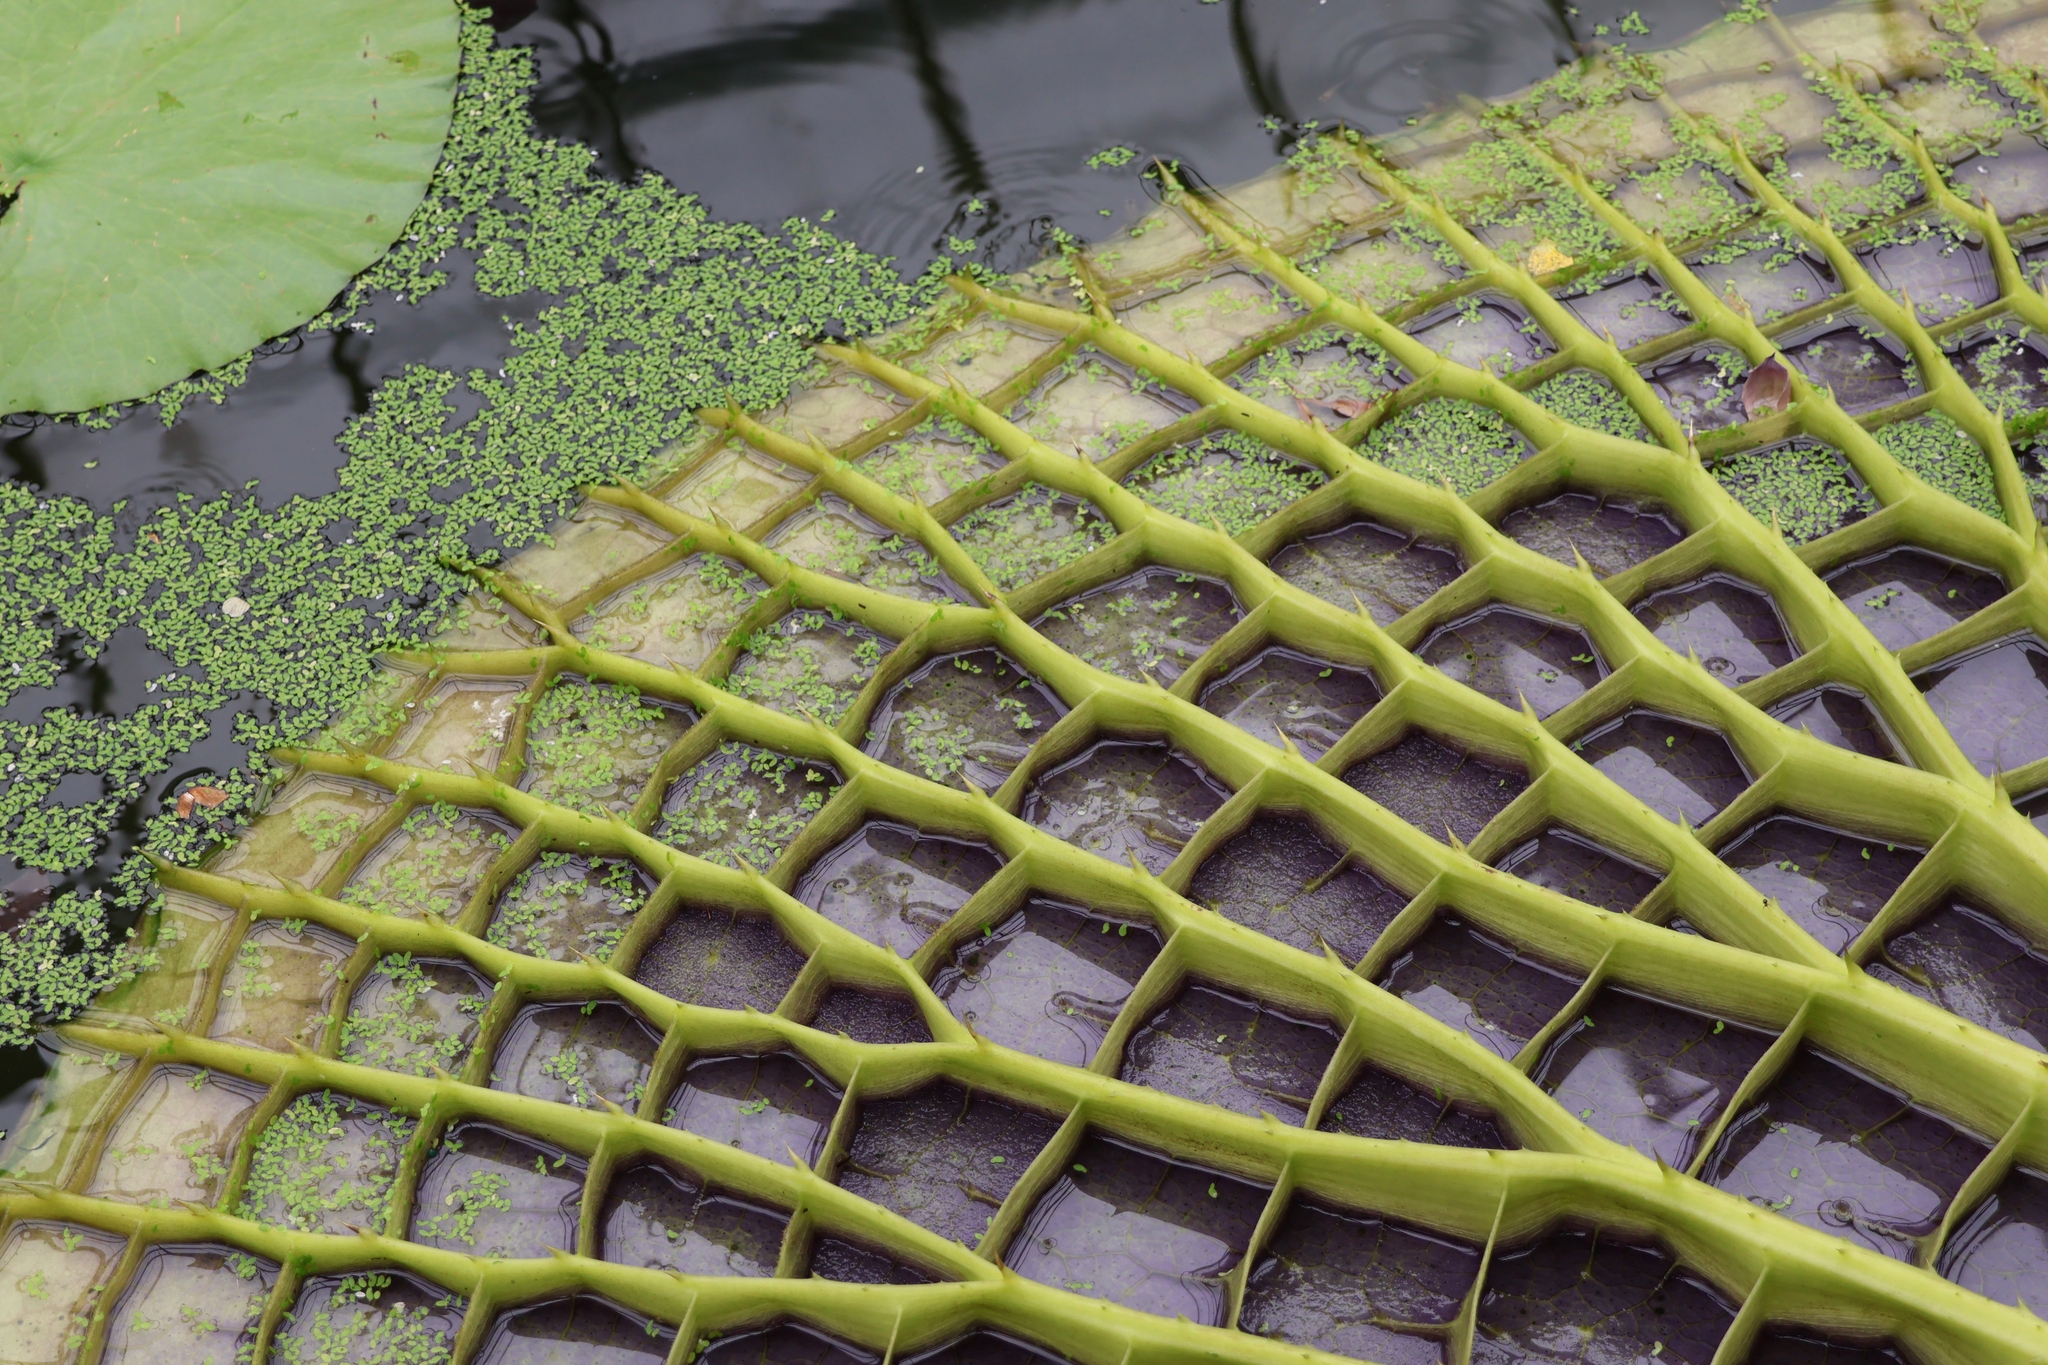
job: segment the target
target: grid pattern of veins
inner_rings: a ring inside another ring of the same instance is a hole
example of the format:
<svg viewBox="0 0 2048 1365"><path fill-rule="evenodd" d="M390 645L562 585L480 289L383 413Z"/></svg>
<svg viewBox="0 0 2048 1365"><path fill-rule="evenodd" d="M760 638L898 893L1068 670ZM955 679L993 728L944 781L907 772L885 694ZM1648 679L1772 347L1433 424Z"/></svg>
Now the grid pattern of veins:
<svg viewBox="0 0 2048 1365"><path fill-rule="evenodd" d="M5 1149L0 1304L21 1361L733 1361L1301 1359L1304 1350L1395 1362L1711 1360L1738 1313L1759 1360L2038 1359L2048 1292L2048 1142L2034 1124L2048 983L2048 850L2027 814L2048 782L2048 637L2030 436L2048 308L2031 284L2048 182L2031 17L1986 11L1977 22L1773 20L1670 59L1613 57L1543 106L1553 128L1604 128L1561 149L1510 109L1381 145L1325 133L1282 175L1215 201L1179 189L1140 234L993 289L972 284L926 325L823 355L812 382L772 413L723 413L646 488L600 488L552 544L489 576L445 639L413 658L298 767L261 822L201 872L166 871L148 972L54 1035L52 1077ZM1490 174L1542 184L1544 207L1469 195ZM1729 90L1755 106L1739 146L1726 135ZM1849 52L1913 97L1858 86Z"/></svg>

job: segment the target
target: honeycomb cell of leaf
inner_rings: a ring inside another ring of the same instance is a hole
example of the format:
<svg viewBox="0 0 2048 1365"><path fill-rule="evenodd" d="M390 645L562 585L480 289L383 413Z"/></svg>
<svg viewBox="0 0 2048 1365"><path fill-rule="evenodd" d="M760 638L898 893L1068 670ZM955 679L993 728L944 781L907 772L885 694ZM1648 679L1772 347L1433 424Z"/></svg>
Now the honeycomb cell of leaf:
<svg viewBox="0 0 2048 1365"><path fill-rule="evenodd" d="M6 1328L8 1353L24 1365L69 1365L102 1306L102 1295L123 1253L123 1240L91 1229L50 1222L20 1221L14 1224L0 1248L0 1324Z"/></svg>
<svg viewBox="0 0 2048 1365"><path fill-rule="evenodd" d="M1747 421L1740 395L1750 366L1738 352L1716 345L1644 366L1642 373L1665 406L1689 432L1705 432Z"/></svg>
<svg viewBox="0 0 2048 1365"><path fill-rule="evenodd" d="M6 1140L0 1142L0 1178L54 1184L63 1178L73 1152L86 1140L97 1141L99 1129L94 1122L110 1094L124 1087L136 1062L130 1056L86 1049L77 1043L46 1034L29 1064L46 1063L49 1069L38 1079L21 1077L0 1114L8 1120Z"/></svg>
<svg viewBox="0 0 2048 1365"><path fill-rule="evenodd" d="M958 378L969 391L981 395L1007 382L1055 348L1057 337L1019 325L1007 319L984 315L942 335L922 356L904 361L908 370L943 383L948 377Z"/></svg>
<svg viewBox="0 0 2048 1365"><path fill-rule="evenodd" d="M384 1273L309 1278L279 1326L272 1351L280 1365L335 1365L352 1360L396 1360L423 1365L448 1365L466 1306L460 1297L405 1276Z"/></svg>
<svg viewBox="0 0 2048 1365"><path fill-rule="evenodd" d="M737 742L727 742L676 780L666 796L655 837L691 855L731 868L745 863L761 871L770 868L837 791L842 778L828 763L804 760Z"/></svg>
<svg viewBox="0 0 2048 1365"><path fill-rule="evenodd" d="M662 1365L674 1347L674 1328L624 1312L601 1299L584 1294L503 1313L498 1317L478 1354L479 1365L646 1365Z"/></svg>
<svg viewBox="0 0 2048 1365"><path fill-rule="evenodd" d="M663 500L694 516L707 519L715 512L737 526L750 526L797 494L810 480L801 471L745 446L733 445L720 450L686 476Z"/></svg>
<svg viewBox="0 0 2048 1365"><path fill-rule="evenodd" d="M342 1031L341 1056L351 1062L417 1076L428 1076L437 1068L453 1073L459 1070L476 1035L479 1020L490 999L490 988L473 970L460 963L416 959L408 954L394 954L383 957L356 989Z"/></svg>
<svg viewBox="0 0 2048 1365"><path fill-rule="evenodd" d="M282 1052L297 1044L317 1048L328 1022L338 975L352 954L354 945L340 935L295 921L264 921L252 927L235 954L221 988L218 1008L209 1036Z"/></svg>
<svg viewBox="0 0 2048 1365"><path fill-rule="evenodd" d="M808 1025L822 1032L839 1034L858 1042L885 1045L930 1042L932 1035L914 1001L904 996L867 992L841 986L828 991Z"/></svg>
<svg viewBox="0 0 2048 1365"><path fill-rule="evenodd" d="M847 1190L970 1249L978 1246L995 1210L1059 1126L1054 1119L942 1081L899 1098L863 1101L859 1125L837 1182Z"/></svg>
<svg viewBox="0 0 2048 1365"><path fill-rule="evenodd" d="M1586 370L1571 370L1532 389L1529 395L1551 413L1574 425L1630 440L1650 442L1652 438L1641 417L1626 398L1604 378Z"/></svg>
<svg viewBox="0 0 2048 1365"><path fill-rule="evenodd" d="M1733 498L1767 527L1774 516L1787 541L1800 546L1875 512L1877 504L1838 452L1811 440L1797 440L1722 459L1710 465L1710 473Z"/></svg>
<svg viewBox="0 0 2048 1365"><path fill-rule="evenodd" d="M1634 865L1565 827L1553 826L1504 855L1496 864L1501 870L1549 890L1616 913L1626 913L1658 885L1659 876Z"/></svg>
<svg viewBox="0 0 2048 1365"><path fill-rule="evenodd" d="M2036 636L2027 633L1953 657L1913 675L1913 681L1969 761L1983 774L2012 769L2048 755L2048 647Z"/></svg>
<svg viewBox="0 0 2048 1365"><path fill-rule="evenodd" d="M1595 995L1582 1019L1567 1027L1547 1052L1534 1077L1561 1105L1599 1133L1679 1170L1686 1169L1741 1083L1772 1042L1771 1036L1622 990L1607 987Z"/></svg>
<svg viewBox="0 0 2048 1365"><path fill-rule="evenodd" d="M257 1138L236 1214L252 1221L302 1232L348 1233L352 1227L382 1232L402 1156L418 1125L407 1115L348 1096L319 1090L298 1097L267 1124Z"/></svg>
<svg viewBox="0 0 2048 1365"><path fill-rule="evenodd" d="M981 435L949 415L939 414L898 439L882 444L861 457L855 468L899 497L935 505L962 488L986 487L987 478L1007 465L1005 457Z"/></svg>
<svg viewBox="0 0 2048 1365"><path fill-rule="evenodd" d="M958 788L969 782L991 791L999 787L1033 745L1067 709L1057 695L997 650L985 649L935 658L886 695L871 721L866 751L897 767Z"/></svg>
<svg viewBox="0 0 2048 1365"><path fill-rule="evenodd" d="M1242 612L1228 587L1217 581L1155 565L1049 608L1033 625L1051 644L1099 669L1133 681L1148 675L1167 686L1239 620Z"/></svg>
<svg viewBox="0 0 2048 1365"><path fill-rule="evenodd" d="M1015 1338L984 1331L963 1338L931 1352L911 1358L907 1365L1064 1365L1064 1358Z"/></svg>
<svg viewBox="0 0 2048 1365"><path fill-rule="evenodd" d="M459 916L497 858L509 848L518 831L491 815L438 802L416 808L366 860L342 891L341 900L366 909L416 919L430 913L452 921Z"/></svg>
<svg viewBox="0 0 2048 1365"><path fill-rule="evenodd" d="M1901 1260L1911 1260L1915 1239L1936 1230L1946 1206L1990 1149L1978 1139L1811 1049L1803 1049L1759 1101L1733 1123L1701 1174L1709 1183L1801 1223Z"/></svg>
<svg viewBox="0 0 2048 1365"><path fill-rule="evenodd" d="M268 1293L276 1278L277 1266L224 1246L169 1245L147 1251L110 1317L103 1361L158 1365L207 1365L250 1359Z"/></svg>
<svg viewBox="0 0 2048 1365"><path fill-rule="evenodd" d="M1923 850L1859 836L1788 816L1774 816L1744 830L1718 855L1758 891L1773 898L1788 915L1831 952L1841 953L1872 919L1924 856Z"/></svg>
<svg viewBox="0 0 2048 1365"><path fill-rule="evenodd" d="M909 402L870 376L850 368L834 366L813 377L780 404L761 415L762 425L800 440L813 433L828 447L837 447L903 413Z"/></svg>
<svg viewBox="0 0 2048 1365"><path fill-rule="evenodd" d="M2048 356L2038 349L2039 341L2026 331L2004 328L1994 321L1992 334L1963 346L1950 359L1959 374L1990 411L2008 416L2048 407Z"/></svg>
<svg viewBox="0 0 2048 1365"><path fill-rule="evenodd" d="M493 1088L548 1101L596 1109L603 1098L632 1112L642 1097L662 1037L633 1010L613 1001L592 1001L581 1004L537 1004L520 1011L500 1043L491 1070Z"/></svg>
<svg viewBox="0 0 2048 1365"><path fill-rule="evenodd" d="M1691 267L1702 282L1722 297L1742 300L1759 323L1767 323L1822 301L1839 292L1831 270L1823 261L1803 253L1796 242L1781 238L1723 261L1710 258L1692 263ZM1712 255L1726 254L1723 248Z"/></svg>
<svg viewBox="0 0 2048 1365"><path fill-rule="evenodd" d="M976 890L1000 869L1002 859L987 845L928 835L906 826L872 821L818 861L798 886L798 898L837 924L908 957L959 910Z"/></svg>
<svg viewBox="0 0 2048 1365"><path fill-rule="evenodd" d="M1528 786L1526 774L1455 749L1423 732L1413 732L1397 744L1356 763L1342 774L1345 782L1399 818L1441 840L1449 834L1466 843Z"/></svg>
<svg viewBox="0 0 2048 1365"><path fill-rule="evenodd" d="M1886 944L1885 960L1869 964L1870 973L2036 1051L2048 1051L2048 957L1994 916L1960 900L1928 916Z"/></svg>
<svg viewBox="0 0 2048 1365"><path fill-rule="evenodd" d="M1890 1345L1840 1340L1801 1329L1767 1329L1760 1332L1746 1365L1913 1365Z"/></svg>
<svg viewBox="0 0 2048 1365"><path fill-rule="evenodd" d="M1221 525L1227 533L1237 536L1326 482L1321 471L1269 448L1241 432L1213 433L1155 455L1125 480L1151 506L1200 526Z"/></svg>
<svg viewBox="0 0 2048 1365"><path fill-rule="evenodd" d="M1282 548L1269 563L1274 572L1297 588L1348 610L1361 606L1377 624L1386 625L1416 607L1460 576L1463 564L1455 551L1367 521L1354 521L1337 529L1299 539Z"/></svg>
<svg viewBox="0 0 2048 1365"><path fill-rule="evenodd" d="M591 645L664 666L672 662L690 669L701 668L768 587L762 580L730 561L703 553L608 596L576 624L576 634Z"/></svg>
<svg viewBox="0 0 2048 1365"><path fill-rule="evenodd" d="M881 635L822 611L799 610L748 636L726 686L735 695L794 714L809 714L828 724L836 723L865 685L888 647Z"/></svg>
<svg viewBox="0 0 2048 1365"><path fill-rule="evenodd" d="M691 1062L671 1103L670 1122L675 1126L772 1161L789 1162L792 1153L807 1165L814 1165L821 1154L840 1101L840 1091L792 1053L772 1053L767 1055L702 1058Z"/></svg>
<svg viewBox="0 0 2048 1365"><path fill-rule="evenodd" d="M1697 828L1747 788L1751 780L1733 750L1719 734L1648 711L1633 711L1573 742L1571 747L1605 776L1668 820L1685 819Z"/></svg>
<svg viewBox="0 0 2048 1365"><path fill-rule="evenodd" d="M2048 1304L2048 1175L2019 1166L1949 1235L1938 1263L1939 1273L1968 1290L2004 1304L2029 1307Z"/></svg>
<svg viewBox="0 0 2048 1365"><path fill-rule="evenodd" d="M550 1248L574 1248L585 1170L582 1159L483 1123L461 1123L446 1132L421 1172L409 1236L416 1243L475 1256L512 1258L548 1256Z"/></svg>
<svg viewBox="0 0 2048 1365"><path fill-rule="evenodd" d="M634 975L637 981L672 999L709 1008L774 1010L802 970L805 959L790 943L771 917L684 904L642 957Z"/></svg>
<svg viewBox="0 0 2048 1365"><path fill-rule="evenodd" d="M434 644L448 650L522 648L531 648L543 642L544 634L531 619L494 596L478 593L460 601L450 611L439 634L434 636Z"/></svg>
<svg viewBox="0 0 2048 1365"><path fill-rule="evenodd" d="M1174 1161L1091 1133L1079 1148L1069 1168L1036 1203L1005 1258L1010 1268L1025 1278L1165 1317L1183 1316L1196 1324L1220 1324L1229 1301L1222 1279L1242 1258L1269 1191L1237 1179Z"/></svg>
<svg viewBox="0 0 2048 1365"><path fill-rule="evenodd" d="M1346 962L1359 961L1408 899L1382 881L1350 854L1337 850L1308 820L1282 815L1260 815L1242 833L1221 846L1195 870L1187 895L1230 919L1305 951L1320 953L1325 944Z"/></svg>
<svg viewBox="0 0 2048 1365"><path fill-rule="evenodd" d="M1511 1059L1570 1001L1582 978L1542 962L1477 930L1454 913L1440 911L1383 975L1381 985L1431 1017L1461 1031L1504 1058Z"/></svg>
<svg viewBox="0 0 2048 1365"><path fill-rule="evenodd" d="M1459 301L1448 316L1407 328L1413 337L1434 352L1458 364L1475 368L1485 365L1500 374L1508 374L1534 363L1552 349L1548 339L1518 305L1504 298L1473 295Z"/></svg>
<svg viewBox="0 0 2048 1365"><path fill-rule="evenodd" d="M928 601L957 600L963 595L928 551L914 538L887 530L836 495L820 495L811 506L792 515L767 536L763 543L800 567L904 597Z"/></svg>
<svg viewBox="0 0 2048 1365"><path fill-rule="evenodd" d="M1925 325L1934 325L1997 300L2000 291L1986 247L1936 229L1910 239L1876 247L1864 256L1864 265L1889 294L1909 296L1915 317Z"/></svg>
<svg viewBox="0 0 2048 1365"><path fill-rule="evenodd" d="M1734 577L1717 573L1695 582L1652 594L1634 607L1634 613L1658 640L1682 656L1691 650L1710 674L1731 687L1750 682L1791 661L1799 652L1769 596Z"/></svg>
<svg viewBox="0 0 2048 1365"><path fill-rule="evenodd" d="M704 1365L874 1365L874 1354L845 1344L796 1323L785 1323L765 1330L725 1336L708 1344L698 1359Z"/></svg>
<svg viewBox="0 0 2048 1365"><path fill-rule="evenodd" d="M476 769L495 771L522 695L519 683L500 680L452 679L436 687L418 708L415 718L392 744L388 757L419 767L446 770L465 775Z"/></svg>
<svg viewBox="0 0 2048 1365"><path fill-rule="evenodd" d="M1391 229L1373 233L1334 252L1316 265L1317 279L1327 288L1355 295L1375 310L1385 311L1431 291L1466 273L1456 252L1427 228L1413 226L1413 220L1402 219Z"/></svg>
<svg viewBox="0 0 2048 1365"><path fill-rule="evenodd" d="M1936 489L1991 518L2005 521L1990 461L1980 446L1952 419L1939 411L1882 426L1875 434L1878 444L1898 463Z"/></svg>
<svg viewBox="0 0 2048 1365"><path fill-rule="evenodd" d="M1010 418L1028 434L1060 453L1097 461L1151 431L1179 419L1184 410L1155 385L1140 385L1096 352L1084 351L1070 359L1012 412Z"/></svg>
<svg viewBox="0 0 2048 1365"><path fill-rule="evenodd" d="M1565 305L1597 336L1610 337L1616 346L1626 350L1685 326L1692 321L1673 293L1653 275L1642 271L1564 299Z"/></svg>
<svg viewBox="0 0 2048 1365"><path fill-rule="evenodd" d="M121 987L103 993L84 1017L100 1025L147 1029L165 1026L189 1026L210 986L213 966L229 951L237 916L221 905L189 893L172 891L162 893L156 938L152 948L157 960L154 968Z"/></svg>
<svg viewBox="0 0 2048 1365"><path fill-rule="evenodd" d="M1279 748L1284 734L1312 762L1333 746L1382 696L1370 672L1329 663L1281 646L1262 651L1202 690L1200 706Z"/></svg>
<svg viewBox="0 0 2048 1365"><path fill-rule="evenodd" d="M289 783L266 813L274 818L258 820L211 864L210 871L261 884L282 887L287 879L316 888L362 830L372 824L390 803L391 793L365 783L323 775L303 776Z"/></svg>
<svg viewBox="0 0 2048 1365"><path fill-rule="evenodd" d="M1296 1198L1266 1244L1261 1259L1248 1278L1238 1325L1241 1330L1385 1365L1439 1365L1443 1353L1439 1339L1400 1332L1388 1323L1446 1326L1456 1318L1479 1269L1481 1248L1366 1215L1344 1212Z"/></svg>
<svg viewBox="0 0 2048 1365"><path fill-rule="evenodd" d="M1075 1066L1087 1066L1141 976L1160 950L1159 936L1149 925L1097 916L1078 908L1033 898L1002 922L988 925L960 946L932 984L953 1014L985 1039L1037 1056Z"/></svg>
<svg viewBox="0 0 2048 1365"><path fill-rule="evenodd" d="M1121 1069L1122 1080L1252 1116L1265 1112L1296 1126L1305 1123L1308 1107L1336 1049L1338 1034L1328 1022L1293 1018L1257 1000L1241 997L1209 985L1191 984L1131 1038Z"/></svg>
<svg viewBox="0 0 2048 1365"><path fill-rule="evenodd" d="M1441 1090L1426 1091L1368 1063L1322 1116L1320 1130L1366 1138L1495 1150L1511 1148L1490 1116L1448 1103Z"/></svg>
<svg viewBox="0 0 2048 1365"><path fill-rule="evenodd" d="M1792 190L1791 198L1811 216L1826 216L1836 224L1853 229L1881 217L1893 216L1925 196L1917 175L1872 139L1846 149L1816 141L1804 146L1796 146L1784 157L1792 175L1781 181Z"/></svg>
<svg viewBox="0 0 2048 1365"><path fill-rule="evenodd" d="M485 936L495 946L555 961L570 961L578 952L605 962L646 900L650 886L646 874L632 863L545 850L504 892Z"/></svg>
<svg viewBox="0 0 2048 1365"><path fill-rule="evenodd" d="M1827 583L1884 646L1897 651L1943 630L2004 596L2005 586L1999 576L1909 547L1855 562L1828 575Z"/></svg>
<svg viewBox="0 0 2048 1365"><path fill-rule="evenodd" d="M1825 743L1888 761L1898 761L1897 748L1888 731L1860 693L1845 687L1829 686L1798 694L1769 708L1771 715L1792 728L1802 728Z"/></svg>
<svg viewBox="0 0 2048 1365"><path fill-rule="evenodd" d="M1188 758L1166 744L1129 741L1101 741L1076 758L1041 776L1024 799L1023 818L1061 841L1121 864L1133 858L1155 874L1164 870L1203 822L1221 806L1229 793Z"/></svg>
<svg viewBox="0 0 2048 1365"><path fill-rule="evenodd" d="M889 1252L842 1238L826 1236L819 1239L812 1256L810 1273L813 1278L846 1283L875 1284L921 1284L934 1282L934 1277Z"/></svg>
<svg viewBox="0 0 2048 1365"><path fill-rule="evenodd" d="M1414 480L1433 486L1447 482L1459 496L1468 496L1506 473L1534 452L1527 441L1494 410L1462 399L1432 398L1375 427L1359 449L1362 455Z"/></svg>
<svg viewBox="0 0 2048 1365"><path fill-rule="evenodd" d="M632 808L662 756L695 718L687 708L643 701L635 688L558 678L534 705L521 787L538 798L593 815L622 815Z"/></svg>
<svg viewBox="0 0 2048 1365"><path fill-rule="evenodd" d="M1289 416L1308 415L1333 428L1361 414L1365 408L1406 382L1401 368L1370 342L1355 334L1325 327L1271 349L1233 374L1228 381L1232 387Z"/></svg>
<svg viewBox="0 0 2048 1365"><path fill-rule="evenodd" d="M518 583L554 601L567 602L606 578L644 559L669 543L670 537L632 513L602 503L586 501L565 522L554 528L549 538L520 551L506 566L506 573Z"/></svg>
<svg viewBox="0 0 2048 1365"><path fill-rule="evenodd" d="M209 1206L217 1202L234 1156L234 1146L263 1091L256 1085L196 1066L156 1066L113 1125L88 1194L140 1204L185 1200Z"/></svg>
<svg viewBox="0 0 2048 1365"><path fill-rule="evenodd" d="M1567 493L1513 512L1502 522L1501 531L1522 545L1564 563L1573 565L1575 550L1601 578L1615 575L1680 543L1685 534L1673 517L1653 504L1638 504L1586 493Z"/></svg>
<svg viewBox="0 0 2048 1365"><path fill-rule="evenodd" d="M1084 503L1038 483L1027 483L1017 493L967 513L948 528L951 535L1002 592L1012 591L1103 546L1115 538L1117 530L1092 503Z"/></svg>
<svg viewBox="0 0 2048 1365"><path fill-rule="evenodd" d="M1145 301L1119 314L1124 326L1176 356L1189 355L1200 365L1212 364L1287 321L1295 313L1292 303L1261 279L1241 271L1227 271L1212 278Z"/></svg>
<svg viewBox="0 0 2048 1365"><path fill-rule="evenodd" d="M1585 1232L1567 1231L1519 1251L1494 1254L1480 1306L1472 1353L1473 1365L1563 1365L1603 1360L1671 1362L1675 1365L1709 1365L1735 1314L1717 1292L1655 1248L1626 1245Z"/></svg>
<svg viewBox="0 0 2048 1365"><path fill-rule="evenodd" d="M767 1277L774 1273L789 1213L769 1208L708 1185L667 1163L647 1162L622 1169L611 1181L600 1222L600 1256L611 1263L676 1271L685 1274Z"/></svg>
<svg viewBox="0 0 2048 1365"><path fill-rule="evenodd" d="M1898 344L1867 326L1838 328L1787 350L1785 357L1817 387L1830 388L1838 405L1850 413L1866 412L1905 400L1922 389L1907 357L1893 348Z"/></svg>
<svg viewBox="0 0 2048 1365"><path fill-rule="evenodd" d="M1440 627L1418 648L1418 654L1448 677L1517 710L1525 698L1539 717L1550 715L1583 695L1604 676L1604 665L1584 633L1567 622L1494 605Z"/></svg>
<svg viewBox="0 0 2048 1365"><path fill-rule="evenodd" d="M2048 152L2039 139L2023 129L2011 129L1977 154L1956 163L1953 174L1975 189L1987 208L1995 209L2002 221L2033 216L2036 206L2048 201Z"/></svg>

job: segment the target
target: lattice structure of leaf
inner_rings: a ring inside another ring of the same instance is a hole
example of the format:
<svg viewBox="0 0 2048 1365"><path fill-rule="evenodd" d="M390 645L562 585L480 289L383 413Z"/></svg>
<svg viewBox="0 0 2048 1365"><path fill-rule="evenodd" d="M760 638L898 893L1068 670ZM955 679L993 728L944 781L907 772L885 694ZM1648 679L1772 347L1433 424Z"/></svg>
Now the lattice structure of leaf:
<svg viewBox="0 0 2048 1365"><path fill-rule="evenodd" d="M406 699L375 748L310 747L252 835L200 871L164 869L153 969L56 1033L57 1068L7 1148L0 1281L27 1360L125 1360L176 1347L283 1361L830 1360L1921 1361L2048 1360L2048 1019L2048 846L2031 820L2048 779L2048 618L2036 451L2048 318L2029 250L2048 230L2041 15L1988 8L1739 15L1671 53L1608 53L1526 95L1377 143L1323 130L1281 174L1222 196L1190 193L1162 166L1165 205L1124 239L995 287L963 280L951 308L864 346L826 348L823 377L774 412L707 414L715 430L660 486L601 488L554 542L485 581L464 633L391 666Z"/></svg>

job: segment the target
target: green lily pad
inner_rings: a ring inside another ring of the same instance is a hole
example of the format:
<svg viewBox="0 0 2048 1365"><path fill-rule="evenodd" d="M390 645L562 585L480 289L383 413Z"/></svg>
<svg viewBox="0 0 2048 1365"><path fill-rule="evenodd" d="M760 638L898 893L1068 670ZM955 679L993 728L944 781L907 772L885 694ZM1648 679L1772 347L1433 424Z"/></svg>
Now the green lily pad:
<svg viewBox="0 0 2048 1365"><path fill-rule="evenodd" d="M348 280L387 250L423 194L448 128L457 63L457 14L447 0L346 0L311 7L216 0L0 0L0 226L0 410L77 411L144 396L192 373L221 364L319 313Z"/></svg>

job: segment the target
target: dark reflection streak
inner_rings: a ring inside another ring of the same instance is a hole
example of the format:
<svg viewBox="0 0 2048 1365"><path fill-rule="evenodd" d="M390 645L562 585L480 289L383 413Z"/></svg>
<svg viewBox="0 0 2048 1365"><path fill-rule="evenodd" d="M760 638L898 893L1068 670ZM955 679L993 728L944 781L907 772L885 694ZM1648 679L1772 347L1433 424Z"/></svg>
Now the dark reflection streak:
<svg viewBox="0 0 2048 1365"><path fill-rule="evenodd" d="M545 129L573 128L575 137L597 148L600 162L616 179L631 180L645 169L633 154L625 129L629 116L621 87L632 80L632 72L619 73L614 43L607 27L578 0L548 0L545 11L576 44L575 94L567 100L534 99L532 106L537 122Z"/></svg>
<svg viewBox="0 0 2048 1365"><path fill-rule="evenodd" d="M946 150L948 180L955 192L972 195L992 188L991 177L968 128L967 113L937 55L920 0L893 0L893 6L920 90L922 103Z"/></svg>
<svg viewBox="0 0 2048 1365"><path fill-rule="evenodd" d="M613 114L623 123L653 112L738 91L770 88L809 79L816 69L873 61L897 47L900 0L855 0L808 22L761 24L716 42L625 65L606 65ZM987 0L971 6L948 2L930 14L920 14L920 24L935 36L1004 24L1049 10L1078 8L1085 0ZM581 101L541 98L534 106L543 126L551 126ZM551 0L549 16L581 13L576 0Z"/></svg>
<svg viewBox="0 0 2048 1365"><path fill-rule="evenodd" d="M1276 60L1262 70L1249 13L1248 0L1231 0L1230 27L1233 48L1250 103L1264 116L1277 120L1291 130L1296 120L1288 108L1281 90Z"/></svg>
<svg viewBox="0 0 2048 1365"><path fill-rule="evenodd" d="M1573 11L1568 0L1548 0L1548 7L1556 21L1562 35L1574 53L1583 56L1587 50L1581 36L1575 31L1573 23Z"/></svg>
<svg viewBox="0 0 2048 1365"><path fill-rule="evenodd" d="M369 340L353 330L343 330L333 336L329 349L329 366L349 387L352 411L359 415L369 412L374 384L363 368L370 352Z"/></svg>

